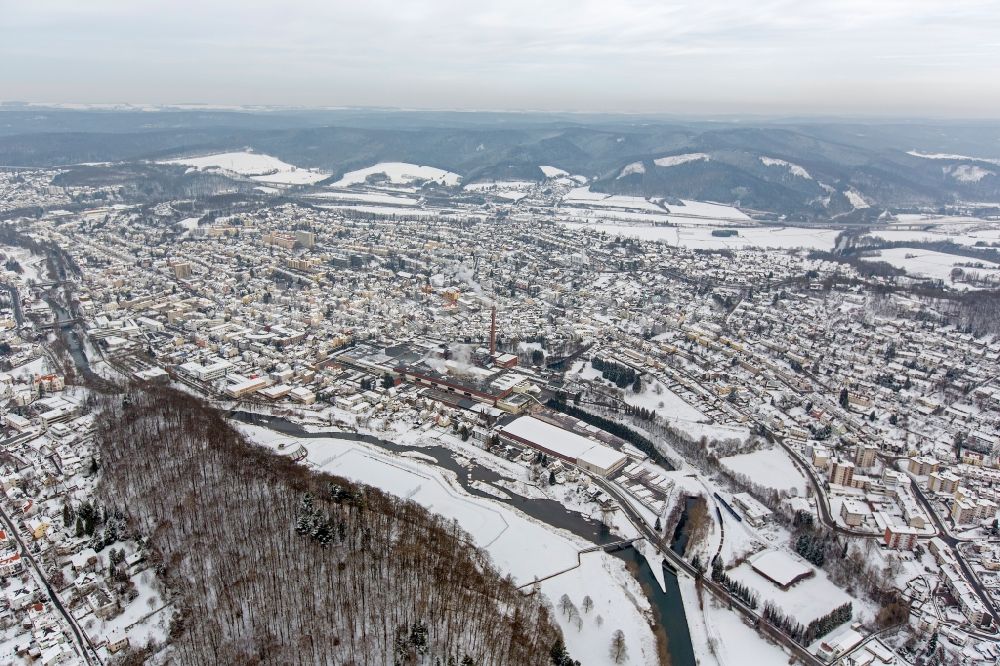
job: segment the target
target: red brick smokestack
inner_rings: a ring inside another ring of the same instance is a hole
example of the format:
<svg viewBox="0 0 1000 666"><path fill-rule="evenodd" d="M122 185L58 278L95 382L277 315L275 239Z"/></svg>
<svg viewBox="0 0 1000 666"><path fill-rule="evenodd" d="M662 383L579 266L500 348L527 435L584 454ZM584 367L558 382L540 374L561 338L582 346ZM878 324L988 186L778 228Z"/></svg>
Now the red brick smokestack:
<svg viewBox="0 0 1000 666"><path fill-rule="evenodd" d="M495 358L496 350L496 306L493 304L491 312L490 348L490 356Z"/></svg>

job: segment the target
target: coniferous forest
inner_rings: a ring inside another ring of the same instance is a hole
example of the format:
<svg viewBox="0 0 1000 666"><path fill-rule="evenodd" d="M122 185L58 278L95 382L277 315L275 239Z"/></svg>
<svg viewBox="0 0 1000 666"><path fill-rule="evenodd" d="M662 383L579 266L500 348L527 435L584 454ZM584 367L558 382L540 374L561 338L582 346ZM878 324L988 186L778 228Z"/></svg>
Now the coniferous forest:
<svg viewBox="0 0 1000 666"><path fill-rule="evenodd" d="M175 609L170 631L169 662L180 664L404 664L457 665L546 664L561 636L542 597L523 594L495 570L484 552L472 546L464 530L414 503L329 475L318 473L246 441L221 415L189 395L165 389L132 388L119 395L100 396L96 435L101 459L100 495L105 505L126 515L127 529L146 540L150 559L171 590Z"/></svg>

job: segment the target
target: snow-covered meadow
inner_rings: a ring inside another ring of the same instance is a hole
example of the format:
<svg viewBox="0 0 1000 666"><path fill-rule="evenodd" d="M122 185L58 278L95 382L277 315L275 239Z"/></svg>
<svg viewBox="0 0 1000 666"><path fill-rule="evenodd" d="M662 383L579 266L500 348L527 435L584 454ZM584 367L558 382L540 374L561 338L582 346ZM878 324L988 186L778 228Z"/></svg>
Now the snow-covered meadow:
<svg viewBox="0 0 1000 666"><path fill-rule="evenodd" d="M162 164L174 164L187 166L199 170L219 170L245 176L260 182L276 184L299 185L312 184L326 178L330 175L317 170L303 169L287 163L273 156L247 151L236 151L200 156L179 158L158 162Z"/></svg>
<svg viewBox="0 0 1000 666"><path fill-rule="evenodd" d="M712 229L704 227L658 226L604 223L564 223L569 228L588 228L594 231L602 231L608 235L662 242L671 246L695 249L733 249L756 248L793 249L797 248L823 250L829 251L833 248L840 230L834 229L818 229L794 227L739 227L737 236L723 237L712 236Z"/></svg>
<svg viewBox="0 0 1000 666"><path fill-rule="evenodd" d="M383 162L365 168L352 171L343 175L334 185L338 187L344 187L353 185L364 184L369 176L384 175L390 183L405 185L420 181L431 181L450 186L458 185L461 179L461 175L431 166L418 165L402 162Z"/></svg>
<svg viewBox="0 0 1000 666"><path fill-rule="evenodd" d="M745 454L722 458L720 461L723 466L732 471L746 476L754 483L778 490L786 490L797 496L804 496L807 482L784 450L779 447L764 449Z"/></svg>

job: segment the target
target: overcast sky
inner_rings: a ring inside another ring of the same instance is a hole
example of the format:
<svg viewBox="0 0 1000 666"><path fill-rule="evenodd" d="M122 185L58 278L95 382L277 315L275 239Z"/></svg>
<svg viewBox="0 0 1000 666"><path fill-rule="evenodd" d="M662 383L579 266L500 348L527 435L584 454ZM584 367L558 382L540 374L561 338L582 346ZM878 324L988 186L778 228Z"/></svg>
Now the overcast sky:
<svg viewBox="0 0 1000 666"><path fill-rule="evenodd" d="M329 106L350 106L690 113L796 113L997 118L1000 113L1000 2L996 0L511 0L270 0L0 0L0 99L42 102Z"/></svg>

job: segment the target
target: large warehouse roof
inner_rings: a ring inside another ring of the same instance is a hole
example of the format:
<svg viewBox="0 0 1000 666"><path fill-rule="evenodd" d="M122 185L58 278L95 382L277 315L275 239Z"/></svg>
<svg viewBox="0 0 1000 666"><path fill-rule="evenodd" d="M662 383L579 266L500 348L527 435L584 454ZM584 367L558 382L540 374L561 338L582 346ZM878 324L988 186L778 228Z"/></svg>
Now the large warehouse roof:
<svg viewBox="0 0 1000 666"><path fill-rule="evenodd" d="M604 469L612 468L627 456L611 448L587 438L530 416L522 416L502 428L504 433L544 448L564 458L575 461L579 460Z"/></svg>

